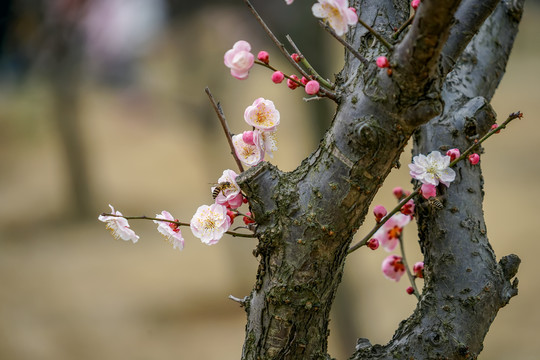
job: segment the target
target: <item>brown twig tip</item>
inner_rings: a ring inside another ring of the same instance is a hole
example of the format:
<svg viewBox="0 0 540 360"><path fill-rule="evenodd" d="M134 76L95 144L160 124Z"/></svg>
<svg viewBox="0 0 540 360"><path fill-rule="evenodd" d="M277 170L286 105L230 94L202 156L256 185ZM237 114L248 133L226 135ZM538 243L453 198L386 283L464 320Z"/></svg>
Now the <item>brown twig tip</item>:
<svg viewBox="0 0 540 360"><path fill-rule="evenodd" d="M231 150L231 153L241 173L245 171L242 164L238 158L232 141L232 137L222 109L220 105L214 98L208 87L206 86L205 91L208 96L211 103L217 115L226 137L228 143Z"/></svg>

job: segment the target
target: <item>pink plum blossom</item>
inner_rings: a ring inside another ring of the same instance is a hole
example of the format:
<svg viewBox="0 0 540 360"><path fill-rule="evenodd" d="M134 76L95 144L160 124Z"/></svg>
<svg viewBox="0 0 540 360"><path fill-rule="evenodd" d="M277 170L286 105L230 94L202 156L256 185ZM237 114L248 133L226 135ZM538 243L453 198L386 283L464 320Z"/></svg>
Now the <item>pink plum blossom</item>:
<svg viewBox="0 0 540 360"><path fill-rule="evenodd" d="M347 31L349 25L355 25L358 21L358 17L355 11L349 8L348 0L318 0L318 2L312 6L312 11L314 16L323 19L329 23L330 27L332 27L338 36L344 35Z"/></svg>
<svg viewBox="0 0 540 360"><path fill-rule="evenodd" d="M387 215L387 211L384 206L380 205L376 205L374 208L373 212L376 220L378 222L380 222L383 217Z"/></svg>
<svg viewBox="0 0 540 360"><path fill-rule="evenodd" d="M287 5L291 5L292 4L294 0L285 0L285 1Z"/></svg>
<svg viewBox="0 0 540 360"><path fill-rule="evenodd" d="M249 144L243 141L243 134L238 134L233 136L232 139L233 145L235 149L235 152L239 160L244 164L248 166L255 166L263 160L264 156L264 145L260 136L260 132L254 131L253 144Z"/></svg>
<svg viewBox="0 0 540 360"><path fill-rule="evenodd" d="M173 245L173 249L177 249L182 250L184 247L184 241L178 224L167 221L161 221L153 220L154 223L159 224L157 229L165 238L165 239ZM161 214L156 214L156 218L161 219L173 221L178 221L168 212L164 210Z"/></svg>
<svg viewBox="0 0 540 360"><path fill-rule="evenodd" d="M377 239L373 238L369 240L368 240L366 244L371 250L376 250L379 246L379 241Z"/></svg>
<svg viewBox="0 0 540 360"><path fill-rule="evenodd" d="M254 63L254 55L250 53L251 47L249 43L245 41L241 40L236 42L233 46L233 48L227 51L224 56L224 61L225 65L231 69L231 75L236 78L242 80L247 78L250 70Z"/></svg>
<svg viewBox="0 0 540 360"><path fill-rule="evenodd" d="M218 179L218 183L221 184L227 183L228 185L222 188L219 192L214 201L219 204L224 205L230 208L235 209L241 206L243 198L241 192L240 188L236 181L237 174L233 170L227 169L223 171L222 176ZM212 191L213 193L216 187L212 187Z"/></svg>
<svg viewBox="0 0 540 360"><path fill-rule="evenodd" d="M397 255L390 255L384 259L382 263L382 271L385 277L391 280L398 282L402 276L405 272L405 267L402 261L402 257Z"/></svg>
<svg viewBox="0 0 540 360"><path fill-rule="evenodd" d="M244 116L245 121L250 125L260 130L270 131L275 129L279 125L280 121L280 114L271 100L267 100L263 98L257 98L253 103L245 109Z"/></svg>
<svg viewBox="0 0 540 360"><path fill-rule="evenodd" d="M446 154L448 156L450 156L450 161L454 161L455 159L459 158L461 154L460 153L459 149L455 148L448 150Z"/></svg>
<svg viewBox="0 0 540 360"><path fill-rule="evenodd" d="M471 164L471 165L475 165L479 163L480 157L477 153L473 153L468 156L468 159Z"/></svg>
<svg viewBox="0 0 540 360"><path fill-rule="evenodd" d="M305 85L305 92L309 95L313 95L317 94L320 88L320 86L319 82L315 80L310 80L312 81L308 81Z"/></svg>
<svg viewBox="0 0 540 360"><path fill-rule="evenodd" d="M450 182L454 181L456 174L449 166L450 162L450 156L442 156L440 152L436 151L433 151L426 156L422 154L413 157L413 163L409 164L410 174L413 178L418 180L425 184L438 185L440 182L448 187Z"/></svg>
<svg viewBox="0 0 540 360"><path fill-rule="evenodd" d="M389 62L386 56L378 56L376 60L376 65L380 68L385 68L389 67Z"/></svg>
<svg viewBox="0 0 540 360"><path fill-rule="evenodd" d="M289 77L291 78L287 80L287 86L292 90L296 89L299 86L297 82L296 81L299 81L300 81L298 77L294 74ZM293 80L297 80L295 81Z"/></svg>
<svg viewBox="0 0 540 360"><path fill-rule="evenodd" d="M418 278L423 278L424 264L423 262L417 262L413 267L413 274Z"/></svg>
<svg viewBox="0 0 540 360"><path fill-rule="evenodd" d="M381 245L385 250L389 252L394 250L398 243L404 226L406 226L411 220L410 216L399 213L396 213L386 222L380 227L374 235L373 238L377 239Z"/></svg>
<svg viewBox="0 0 540 360"><path fill-rule="evenodd" d="M284 79L285 78L284 74L280 71L275 71L272 75L272 81L277 84L281 83Z"/></svg>
<svg viewBox="0 0 540 360"><path fill-rule="evenodd" d="M270 63L269 62L269 56L268 52L264 51L260 51L257 56L258 60L266 64Z"/></svg>
<svg viewBox="0 0 540 360"><path fill-rule="evenodd" d="M422 184L421 189L421 195L426 199L428 199L432 197L436 197L436 186L435 186L431 184Z"/></svg>
<svg viewBox="0 0 540 360"><path fill-rule="evenodd" d="M128 221L126 218L122 217L122 213L119 211L115 211L114 207L109 204L112 214L118 216L103 215L99 215L98 219L106 224L106 228L110 230L112 235L116 240L121 239L125 241L131 241L135 243L139 240L139 236L132 230L130 229Z"/></svg>
<svg viewBox="0 0 540 360"><path fill-rule="evenodd" d="M190 227L194 236L200 239L204 243L208 245L212 245L217 243L229 228L231 224L231 220L227 214L227 208L224 206L216 203L209 206L205 205L200 206L192 218L190 223Z"/></svg>
<svg viewBox="0 0 540 360"><path fill-rule="evenodd" d="M400 212L405 215L412 215L414 214L415 204L413 199L410 199L401 207Z"/></svg>

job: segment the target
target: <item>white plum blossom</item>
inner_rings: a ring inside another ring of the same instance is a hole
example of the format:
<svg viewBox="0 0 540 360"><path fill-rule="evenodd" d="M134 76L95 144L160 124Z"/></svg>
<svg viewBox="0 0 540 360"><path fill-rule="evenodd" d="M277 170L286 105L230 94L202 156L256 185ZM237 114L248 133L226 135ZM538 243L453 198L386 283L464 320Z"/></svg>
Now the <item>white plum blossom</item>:
<svg viewBox="0 0 540 360"><path fill-rule="evenodd" d="M204 243L208 245L216 244L231 225L231 221L227 213L227 209L225 206L218 204L209 205L203 205L199 207L190 222L190 227L194 236L200 239Z"/></svg>
<svg viewBox="0 0 540 360"><path fill-rule="evenodd" d="M253 131L253 144L246 143L243 138L243 134L238 134L233 136L232 139L233 145L235 149L235 152L239 160L244 164L248 166L255 166L263 160L264 156L264 144L262 143L262 139L258 131Z"/></svg>
<svg viewBox="0 0 540 360"><path fill-rule="evenodd" d="M228 169L224 170L222 176L218 179L218 183L222 187L215 199L216 203L227 206L233 209L240 207L242 205L243 197L240 188L235 180L238 175L232 170ZM212 193L217 188L212 186ZM223 184L228 184L224 187Z"/></svg>
<svg viewBox="0 0 540 360"><path fill-rule="evenodd" d="M358 21L358 17L354 9L349 7L348 0L317 0L319 1L312 6L312 11L314 16L326 20L339 37L343 35L347 32L349 25L355 25Z"/></svg>
<svg viewBox="0 0 540 360"><path fill-rule="evenodd" d="M184 241L178 224L170 222L171 221L178 221L168 212L164 210L161 214L156 214L156 218L170 221L161 221L153 220L154 223L159 224L157 229L165 238L165 239L173 245L173 249L177 249L182 250L184 247Z"/></svg>
<svg viewBox="0 0 540 360"><path fill-rule="evenodd" d="M244 118L247 123L257 129L264 131L273 131L280 122L280 114L271 100L267 100L263 98L257 98L253 103L253 104L245 109Z"/></svg>
<svg viewBox="0 0 540 360"><path fill-rule="evenodd" d="M454 181L456 174L454 170L449 167L450 161L450 156L447 155L443 156L437 151L433 151L426 156L422 154L413 157L413 163L409 164L410 174L413 178L418 180L424 184L429 184L437 186L439 182L449 187L450 182Z"/></svg>
<svg viewBox="0 0 540 360"><path fill-rule="evenodd" d="M262 142L264 146L264 153L269 155L272 159L273 157L273 152L278 150L276 137L275 135L276 131L261 131L260 135L262 139Z"/></svg>
<svg viewBox="0 0 540 360"><path fill-rule="evenodd" d="M115 210L113 206L109 204L112 214L118 216L103 215L99 215L98 220L106 223L106 228L110 230L112 235L116 240L121 239L125 241L131 241L135 243L139 240L139 236L132 230L130 229L129 224L127 219L123 217L121 212Z"/></svg>
<svg viewBox="0 0 540 360"><path fill-rule="evenodd" d="M227 51L224 56L224 63L227 67L231 69L231 75L236 78L242 80L247 78L250 70L254 63L254 55L250 53L251 47L249 43L243 40L241 40L236 42L233 46L233 48Z"/></svg>
<svg viewBox="0 0 540 360"><path fill-rule="evenodd" d="M294 0L285 0L285 1L287 5L291 5L292 4Z"/></svg>

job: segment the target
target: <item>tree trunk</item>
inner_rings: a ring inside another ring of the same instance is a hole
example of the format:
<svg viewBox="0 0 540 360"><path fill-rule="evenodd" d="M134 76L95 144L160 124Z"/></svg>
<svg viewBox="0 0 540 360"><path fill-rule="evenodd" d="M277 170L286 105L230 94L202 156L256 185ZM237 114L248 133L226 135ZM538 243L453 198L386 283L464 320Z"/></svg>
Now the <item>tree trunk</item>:
<svg viewBox="0 0 540 360"><path fill-rule="evenodd" d="M486 132L495 119L489 101L502 76L521 14L521 5L502 2L464 53L465 47L497 5L498 1L459 1L425 0L421 5L409 30L393 47L388 55L393 71L391 75L375 66L373 61L366 67L350 54L346 54L346 63L337 80L338 106L331 126L317 150L294 171L285 174L269 163L263 163L241 174L238 181L247 195L256 220L259 243L255 252L260 261L255 287L244 303L248 317L242 359L327 359L328 318L352 237L362 223L372 199L399 157L409 138L415 133L415 152L422 153L456 147L464 150L478 134ZM481 350L484 337L499 308L505 305L516 292L516 285L509 282L516 272L519 261L515 255L507 257L498 265L487 239L482 213L482 180L479 168L461 163L456 169L458 177L445 193L443 210L436 211L428 207L418 206L420 245L425 256L426 274L423 295L414 314L400 326L390 343L384 346L372 346L365 340L359 342L353 359L439 359L474 359ZM382 0L368 3L354 2L360 17L387 38L408 18L409 1ZM366 30L359 26L349 33L348 40L368 61L387 52Z"/></svg>

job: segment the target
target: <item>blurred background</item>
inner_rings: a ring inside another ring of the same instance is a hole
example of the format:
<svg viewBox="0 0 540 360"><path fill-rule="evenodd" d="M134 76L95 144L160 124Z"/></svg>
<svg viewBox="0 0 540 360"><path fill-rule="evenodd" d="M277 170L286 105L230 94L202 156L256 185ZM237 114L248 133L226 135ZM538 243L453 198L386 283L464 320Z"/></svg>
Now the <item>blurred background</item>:
<svg viewBox="0 0 540 360"><path fill-rule="evenodd" d="M216 246L206 247L185 228L186 248L180 253L163 241L152 222L131 221L131 226L142 239L135 245L113 239L96 217L111 204L126 215L153 215L165 209L181 220L189 221L199 205L212 203L210 187L226 168L236 168L204 90L206 85L221 102L233 133L244 131L243 109L259 97L272 99L281 113L277 152L272 162L283 170L292 170L315 148L336 107L329 101L304 103L302 89L292 92L283 85L272 84L268 69L254 67L247 81L234 80L223 63L223 55L239 38L250 42L254 51L269 50L271 63L288 74L291 70L239 0L198 2L177 0L3 0L0 4L0 359L239 359L244 336L245 312L227 296L244 297L254 285L257 262L252 253L256 240L225 237ZM540 79L537 69L540 57L537 22L540 12L540 2L529 1L506 75L492 103L502 122L510 112L522 110L525 119L512 123L506 132L487 141L482 159L486 191L484 208L491 243L499 258L512 252L521 256L519 295L501 310L487 336L481 359L537 359L540 348L537 338L540 315L536 302L540 292L535 259L540 250L534 217L539 197L538 126ZM389 341L399 322L412 312L417 301L405 293L406 279L397 284L383 278L379 266L386 252L359 251L349 258L332 319L329 353L340 359L348 357L358 337L367 337L375 344ZM319 28L309 9L313 2L297 1L289 7L282 1L252 1L282 40L288 32L318 71L331 79L342 67L343 49ZM394 186L412 187L405 167L393 171L373 204L395 205L391 192ZM412 224L404 232L410 262L421 260ZM401 164L410 163L410 148L403 153ZM374 224L367 221L358 239Z"/></svg>

